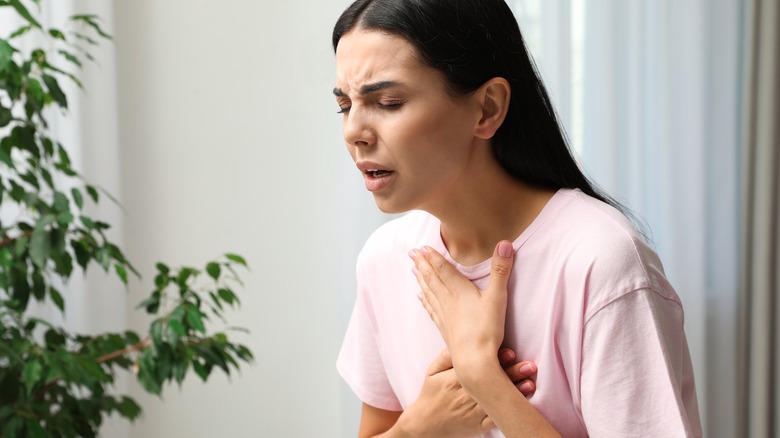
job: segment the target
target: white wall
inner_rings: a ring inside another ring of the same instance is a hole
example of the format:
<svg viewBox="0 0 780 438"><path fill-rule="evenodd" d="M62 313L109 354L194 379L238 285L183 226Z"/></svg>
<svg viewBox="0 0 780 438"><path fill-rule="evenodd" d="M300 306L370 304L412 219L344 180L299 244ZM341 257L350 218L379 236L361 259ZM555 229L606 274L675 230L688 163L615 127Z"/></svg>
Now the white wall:
<svg viewBox="0 0 780 438"><path fill-rule="evenodd" d="M330 29L349 0L260 1L136 0L115 2L115 40L119 80L122 199L127 211L124 228L127 254L142 272L145 280L132 286L129 302L135 304L150 290L154 262L200 265L226 251L241 253L250 263L241 311L231 316L231 323L248 328L252 334L236 337L255 351L257 362L229 381L217 374L205 386L193 375L181 389L170 387L161 400L147 396L133 383L130 391L145 407L145 417L130 428L130 437L191 437L338 437L355 435L359 404L337 376L334 364L354 295L354 260L360 246L380 217L342 145L337 108L331 92L334 80L334 60L330 44ZM147 322L130 308L126 318L137 331Z"/></svg>

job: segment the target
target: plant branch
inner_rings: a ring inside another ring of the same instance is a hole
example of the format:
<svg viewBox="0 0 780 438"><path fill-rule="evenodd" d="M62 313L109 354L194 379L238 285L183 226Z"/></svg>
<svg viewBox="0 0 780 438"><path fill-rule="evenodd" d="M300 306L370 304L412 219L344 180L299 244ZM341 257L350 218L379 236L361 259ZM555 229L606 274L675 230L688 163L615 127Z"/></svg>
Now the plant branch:
<svg viewBox="0 0 780 438"><path fill-rule="evenodd" d="M24 236L32 236L33 232L34 231L25 231L20 234L20 236L15 237L3 236L0 240L0 248L3 248L10 245L18 240L19 237Z"/></svg>
<svg viewBox="0 0 780 438"><path fill-rule="evenodd" d="M150 339L149 334L145 338L136 344L114 352L106 354L97 358L96 361L99 363L103 363L132 352L136 352L148 347Z"/></svg>

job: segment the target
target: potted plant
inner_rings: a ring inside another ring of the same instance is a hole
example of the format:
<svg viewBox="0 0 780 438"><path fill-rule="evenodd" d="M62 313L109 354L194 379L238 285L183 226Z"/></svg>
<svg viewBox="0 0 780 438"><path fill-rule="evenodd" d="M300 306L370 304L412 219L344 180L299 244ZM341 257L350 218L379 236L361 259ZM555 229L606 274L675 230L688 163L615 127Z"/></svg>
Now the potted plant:
<svg viewBox="0 0 780 438"><path fill-rule="evenodd" d="M192 370L205 381L215 368L229 374L239 368L239 362L251 362L252 354L248 347L232 342L224 332L211 333L206 324L222 317L224 309L240 304L234 286L242 284L235 268L247 268L244 258L231 253L200 268L190 267L173 268L158 262L151 294L138 307L153 318L145 335L130 331L92 335L72 333L44 319L31 316L28 308L32 301L50 302L62 312L67 304L67 295L58 286L94 265L114 274L126 285L137 272L118 246L107 237L108 223L85 214L84 207L111 195L84 180L72 166L67 151L50 133L46 114L49 107L68 109L68 98L59 83L66 80L82 85L75 73L85 60L93 60L88 50L102 39L110 39L95 15L74 15L68 23L77 27L68 31L43 26L33 13L41 0L26 5L20 0L0 0L0 8L16 12L25 24L8 35L0 35L0 211L13 213L11 219L0 221L0 438L96 436L103 419L112 412L132 421L140 415L141 407L131 397L112 393L117 372L133 371L143 389L159 395L168 382L181 382ZM43 46L26 52L17 48L17 39L37 33Z"/></svg>

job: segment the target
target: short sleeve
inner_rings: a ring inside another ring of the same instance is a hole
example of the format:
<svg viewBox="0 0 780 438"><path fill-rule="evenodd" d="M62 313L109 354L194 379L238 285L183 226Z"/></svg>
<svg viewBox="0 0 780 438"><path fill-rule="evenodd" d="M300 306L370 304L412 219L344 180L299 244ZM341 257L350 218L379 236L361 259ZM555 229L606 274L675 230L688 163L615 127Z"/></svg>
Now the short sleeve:
<svg viewBox="0 0 780 438"><path fill-rule="evenodd" d="M369 405L382 409L394 411L402 411L402 407L389 382L383 362L376 329L376 319L369 292L362 277L359 262L358 271L358 293L346 334L337 361L337 368L339 373L360 400Z"/></svg>
<svg viewBox="0 0 780 438"><path fill-rule="evenodd" d="M583 335L581 371L581 412L589 435L595 437L630 437L634 436L697 437L702 436L690 358L684 333L682 308L679 302L664 297L649 289L641 289L625 295L603 307L586 322Z"/></svg>

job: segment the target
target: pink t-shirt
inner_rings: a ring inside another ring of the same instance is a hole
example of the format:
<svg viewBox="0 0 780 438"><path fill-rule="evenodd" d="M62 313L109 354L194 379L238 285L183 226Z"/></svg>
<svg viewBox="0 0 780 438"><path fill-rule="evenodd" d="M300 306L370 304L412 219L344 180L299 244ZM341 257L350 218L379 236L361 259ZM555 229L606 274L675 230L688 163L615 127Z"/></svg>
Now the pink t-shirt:
<svg viewBox="0 0 780 438"><path fill-rule="evenodd" d="M701 429L691 363L683 328L683 311L680 300L665 277L659 259L619 211L576 190L559 189L532 224L512 243L516 252L513 271L510 278L505 345L515 350L521 359L534 361L538 365L537 389L530 401L564 437L701 436ZM454 263L440 237L440 221L425 212L414 211L379 228L367 241L357 261L358 292L355 306L337 363L340 374L364 403L386 410L403 410L417 399L429 364L445 346L439 332L417 299L419 287L411 271L412 264L407 251L427 244L440 252L480 288L486 288L490 269L490 259L471 267ZM484 437L504 437L496 428Z"/></svg>

